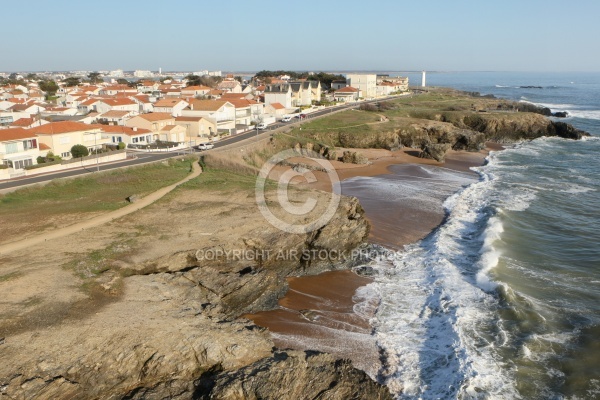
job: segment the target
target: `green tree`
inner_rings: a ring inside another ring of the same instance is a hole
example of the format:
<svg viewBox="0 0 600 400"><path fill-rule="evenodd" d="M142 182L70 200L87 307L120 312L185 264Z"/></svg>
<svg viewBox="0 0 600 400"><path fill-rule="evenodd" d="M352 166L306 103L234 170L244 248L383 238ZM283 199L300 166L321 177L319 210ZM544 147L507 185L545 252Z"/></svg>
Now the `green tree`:
<svg viewBox="0 0 600 400"><path fill-rule="evenodd" d="M27 73L26 79L31 80L37 80L38 78L37 74L33 73L29 73L28 75Z"/></svg>
<svg viewBox="0 0 600 400"><path fill-rule="evenodd" d="M43 80L38 83L41 90L42 90L47 93L46 94L46 99L55 95L59 88L55 81L51 80Z"/></svg>
<svg viewBox="0 0 600 400"><path fill-rule="evenodd" d="M81 79L78 77L68 77L63 81L66 86L69 87L77 86L81 83Z"/></svg>
<svg viewBox="0 0 600 400"><path fill-rule="evenodd" d="M92 72L87 75L87 76L90 80L90 82L94 84L97 83L102 82L103 80L100 73L98 72Z"/></svg>
<svg viewBox="0 0 600 400"><path fill-rule="evenodd" d="M127 79L121 78L117 79L117 81L118 84L127 85L130 83Z"/></svg>
<svg viewBox="0 0 600 400"><path fill-rule="evenodd" d="M75 158L84 157L89 155L89 152L86 146L79 144L77 144L71 147L71 156Z"/></svg>

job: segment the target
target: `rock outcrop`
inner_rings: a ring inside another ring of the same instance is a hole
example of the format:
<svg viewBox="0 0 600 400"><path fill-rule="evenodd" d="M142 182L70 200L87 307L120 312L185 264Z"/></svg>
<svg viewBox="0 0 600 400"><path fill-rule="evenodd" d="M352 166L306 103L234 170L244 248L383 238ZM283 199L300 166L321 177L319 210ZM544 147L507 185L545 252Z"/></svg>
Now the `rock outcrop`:
<svg viewBox="0 0 600 400"><path fill-rule="evenodd" d="M344 197L329 223L315 231L302 234L285 233L270 225L256 210L254 198L242 195L230 202L223 201L222 193L212 194L196 190L187 190L159 205L151 206L124 220L87 231L60 243L49 241L39 246L35 255L24 253L3 259L3 268L18 268L22 274L10 282L12 289L22 285L24 295L33 290L28 278L37 282L35 288L36 303L27 309L20 306L19 291L3 292L5 320L12 309L7 306L15 302L12 329L2 325L0 347L0 398L15 399L109 399L192 399L201 395L200 381L215 372L243 376L246 367L257 362L293 367L284 371L274 368L271 376L298 383L295 390L319 388L320 368L329 372L323 377L323 388L335 393L363 393L363 386L386 392L344 361L336 361L330 356L291 357L284 365L272 354L274 343L265 330L238 316L243 313L273 308L287 289L286 277L320 272L347 266L342 261L316 255L320 250L342 252L353 249L365 241L369 227L357 199ZM77 269L93 262L97 277L79 278L59 267L70 257L75 257ZM233 250L273 256L252 258L239 253L225 253ZM222 257L208 257L208 251L223 250ZM62 272L63 278L39 280L39 276L53 276ZM93 258L86 258L90 249L96 249ZM275 258L280 250L286 252L283 259ZM111 246L116 237L119 247ZM72 253L81 247L82 254Z"/></svg>
<svg viewBox="0 0 600 400"><path fill-rule="evenodd" d="M387 388L377 385L364 372L354 369L348 360L337 360L330 355L317 352L285 351L278 351L271 357L263 359L237 371L216 373L212 372L203 374L197 383L196 395L199 400L254 399L276 400L285 399L308 399L331 400L338 399L391 400L392 398Z"/></svg>

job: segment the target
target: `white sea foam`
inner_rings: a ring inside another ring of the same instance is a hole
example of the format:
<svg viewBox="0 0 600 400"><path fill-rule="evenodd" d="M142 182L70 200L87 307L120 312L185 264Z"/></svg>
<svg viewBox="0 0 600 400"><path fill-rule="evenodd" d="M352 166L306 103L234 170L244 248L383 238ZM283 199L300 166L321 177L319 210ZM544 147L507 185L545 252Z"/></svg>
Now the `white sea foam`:
<svg viewBox="0 0 600 400"><path fill-rule="evenodd" d="M481 181L448 198L443 205L450 214L446 223L432 236L398 254L393 266L394 274L389 270L378 276L370 286L382 299L373 321L379 345L387 356L386 369L383 374L390 389L401 398L454 398L486 395L501 398L519 398L518 393L514 386L510 368L499 363L494 349L505 342L505 335L499 332L494 322L494 310L498 301L489 290L493 288L492 282L485 278L488 271L498 263L493 245L502 233L501 223L496 219L487 224L482 220L488 206L486 199L494 183L489 176L484 175ZM382 265L382 270L390 267Z"/></svg>
<svg viewBox="0 0 600 400"><path fill-rule="evenodd" d="M569 184L567 188L560 190L560 192L573 194L586 193L592 191L596 191L596 189L588 187L575 184Z"/></svg>

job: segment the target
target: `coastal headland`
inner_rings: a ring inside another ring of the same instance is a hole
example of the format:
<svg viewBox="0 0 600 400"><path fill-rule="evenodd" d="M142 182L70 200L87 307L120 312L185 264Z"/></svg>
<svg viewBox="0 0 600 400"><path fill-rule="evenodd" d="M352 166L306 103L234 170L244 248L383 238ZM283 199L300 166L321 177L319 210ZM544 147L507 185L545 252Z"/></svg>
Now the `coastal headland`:
<svg viewBox="0 0 600 400"><path fill-rule="evenodd" d="M100 226L29 248L0 255L1 322L0 327L0 394L13 398L199 398L343 398L392 399L387 388L375 382L381 367L375 343L369 341L368 313L376 312L376 301L364 313L355 313L354 292L370 280L350 270L368 262L364 257L374 243L396 250L429 234L444 218L443 210L404 210L401 202L382 208L376 193L343 186L353 178L391 174L398 165L410 179L420 179L416 165L451 170L477 178L468 168L483 164L487 151L501 149L501 145L548 135L576 139L586 134L547 116L534 106L440 89L421 95L390 100L283 128L269 140L204 155L200 161L204 172L143 209ZM136 180L134 173L145 166L18 191L0 198L17 216L40 215L38 222L26 221L37 235L125 206L120 188ZM279 223L269 222L257 207L256 184L260 170L278 154L290 150L295 155L274 165L263 184L264 200ZM183 159L155 167L165 175L165 185L181 179L195 159ZM290 214L278 194L281 179L289 177L295 171L286 188L287 202L298 206L312 201L316 206L306 214ZM333 199L339 202L324 225L304 232L286 232L281 226L297 226L328 212ZM113 196L84 207L72 206L90 186ZM1 244L25 238L18 221L10 220L3 232ZM333 167L345 197L331 192L331 172L315 160L325 160ZM355 340L336 341L331 332L353 332ZM58 185L66 195L56 200L48 196ZM143 188L142 196L158 188Z"/></svg>

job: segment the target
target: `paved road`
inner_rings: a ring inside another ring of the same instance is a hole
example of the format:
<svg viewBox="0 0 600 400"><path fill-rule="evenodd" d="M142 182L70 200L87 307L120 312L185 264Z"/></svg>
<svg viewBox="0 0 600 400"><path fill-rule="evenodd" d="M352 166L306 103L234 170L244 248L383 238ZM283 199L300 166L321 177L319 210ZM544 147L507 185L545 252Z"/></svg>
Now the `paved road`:
<svg viewBox="0 0 600 400"><path fill-rule="evenodd" d="M101 164L97 167L93 165L85 167L59 172L14 179L15 180L5 181L0 183L0 191L7 189L16 188L33 184L45 182L58 178L72 177L95 172L97 169L103 171L162 160L180 155L185 151L181 153L140 153L130 152L130 158L117 162L105 164ZM214 148L221 148L278 128L283 126L292 125L300 120L294 119L287 123L279 122L269 125L267 130L255 130L225 138L215 143ZM307 119L311 119L329 114L342 109L357 108L362 104L367 103L375 103L386 99L378 99L328 108L307 114Z"/></svg>

